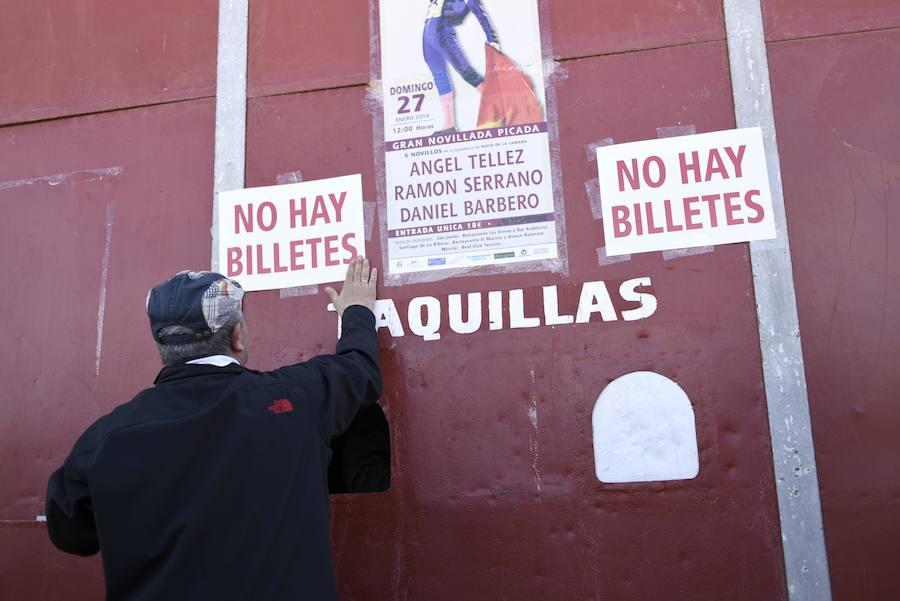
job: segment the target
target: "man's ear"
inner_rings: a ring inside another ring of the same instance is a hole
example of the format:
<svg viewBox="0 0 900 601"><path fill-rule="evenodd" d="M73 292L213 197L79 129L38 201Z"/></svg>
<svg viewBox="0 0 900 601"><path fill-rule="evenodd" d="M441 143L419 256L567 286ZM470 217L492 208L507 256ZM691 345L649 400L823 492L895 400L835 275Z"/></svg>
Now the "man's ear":
<svg viewBox="0 0 900 601"><path fill-rule="evenodd" d="M230 344L231 350L238 355L245 352L246 348L243 324L240 322L236 322L231 333Z"/></svg>

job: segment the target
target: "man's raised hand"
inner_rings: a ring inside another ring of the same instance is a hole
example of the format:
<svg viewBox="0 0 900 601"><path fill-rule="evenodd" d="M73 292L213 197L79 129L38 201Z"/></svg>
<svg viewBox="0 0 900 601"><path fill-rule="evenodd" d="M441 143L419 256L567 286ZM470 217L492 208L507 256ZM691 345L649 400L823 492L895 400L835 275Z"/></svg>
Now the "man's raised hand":
<svg viewBox="0 0 900 601"><path fill-rule="evenodd" d="M340 295L332 287L326 287L325 291L331 300L338 314L342 315L346 308L353 305L363 306L374 312L375 301L376 297L377 268L370 268L369 260L363 257L358 257L348 265L346 277Z"/></svg>

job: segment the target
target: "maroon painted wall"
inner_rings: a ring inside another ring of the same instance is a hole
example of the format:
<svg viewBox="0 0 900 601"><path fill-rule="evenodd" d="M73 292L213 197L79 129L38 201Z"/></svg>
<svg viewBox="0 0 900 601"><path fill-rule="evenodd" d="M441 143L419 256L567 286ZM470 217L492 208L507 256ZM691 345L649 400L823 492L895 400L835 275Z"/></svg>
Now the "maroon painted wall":
<svg viewBox="0 0 900 601"><path fill-rule="evenodd" d="M411 337L383 341L387 381L385 404L394 429L395 481L388 494L336 499L334 516L337 569L344 599L597 598L652 599L672 591L672 582L684 598L781 599L782 586L777 521L747 249L740 245L719 248L712 254L668 261L658 252L606 267L598 267L595 249L603 240L584 194L584 182L596 176L596 166L586 159L585 145L607 136L625 140L654 137L656 126L692 122L702 131L734 127L726 52L723 42L565 62L568 76L558 90L570 275L530 274L464 278L383 290L405 314L405 302L416 296L526 288L526 309L532 314L540 305L539 286L558 283L572 306L572 291L580 282L599 279L616 282L649 274L660 301L660 311L645 323L623 323L476 333L465 337L446 333L438 343ZM594 476L590 416L596 397L611 378L645 368L671 376L695 399L701 456L699 479L652 485L601 485ZM366 90L357 87L253 99L249 112L247 186L272 184L279 173L300 169L307 180L362 169L367 197L375 197L370 115L362 110ZM260 336L274 351L262 359L265 368L296 355L296 335L282 325L321 311L321 297L280 299L277 291L254 295L249 317L265 315ZM542 492L537 492L530 438L536 434ZM596 94L596 81L626 81L634 84ZM527 415L534 397L540 426L535 433ZM649 101L643 91L649 86L665 90ZM321 326L317 339L328 340L330 324ZM621 119L621 106L635 107L628 120ZM366 566L367 578L357 574L357 565ZM380 257L377 242L368 252Z"/></svg>
<svg viewBox="0 0 900 601"><path fill-rule="evenodd" d="M382 290L400 306L415 296L526 288L526 309L538 304L540 285L559 284L563 302L585 280L651 277L660 310L645 322L620 322L444 336L440 342L384 338L385 398L394 444L394 483L387 494L334 497L332 524L335 560L343 600L456 599L786 599L747 245L718 246L714 252L669 260L654 252L600 267L594 250L604 242L585 195L585 182L597 176L584 146L610 136L619 142L656 137L656 127L693 123L699 133L735 126L721 7L715 0L662 4L646 0L603 7L573 0L551 0L548 9L554 52L565 71L556 88L570 271L467 278ZM98 560L68 557L53 550L34 518L42 509L45 481L86 425L153 380L158 364L142 310L146 288L181 268L209 265L217 2L3 2L0 32L0 202L7 212L0 238L8 339L0 376L0 599L96 600L103 589ZM896 463L898 334L896 229L898 58L897 30L845 35L849 31L898 27L900 10L886 0L831 0L815 12L792 0L766 0L764 6L788 211L835 599L881 601L898 597L900 578L890 566L898 554ZM362 171L366 200L376 199L371 117L364 104L369 68L368 4L251 0L246 185L271 185L279 173L300 170L306 180ZM593 475L590 413L598 393L613 377L644 368L676 379L695 404L701 471L696 480L642 485L603 485ZM249 295L245 306L254 337L253 365L262 369L311 356L334 343L334 319L320 297L280 298L276 291ZM532 402L537 408L539 428L528 420ZM368 254L381 257L377 238Z"/></svg>
<svg viewBox="0 0 900 601"><path fill-rule="evenodd" d="M217 28L217 0L202 0L186 3L179 0L157 0L153 2L134 0L86 0L71 2L5 0L2 4L3 18L0 22L0 83L0 124L10 124L215 95Z"/></svg>
<svg viewBox="0 0 900 601"><path fill-rule="evenodd" d="M900 79L900 3L870 1L873 11L854 11L851 3L817 15L799 12L792 1L770 9L769 20L784 23L773 35L793 30L793 23L805 23L807 34L845 31L846 22L868 22L888 30L773 42L768 47L802 337L834 598L838 600L884 601L900 598L900 576L896 569L900 553L900 404L900 145Z"/></svg>

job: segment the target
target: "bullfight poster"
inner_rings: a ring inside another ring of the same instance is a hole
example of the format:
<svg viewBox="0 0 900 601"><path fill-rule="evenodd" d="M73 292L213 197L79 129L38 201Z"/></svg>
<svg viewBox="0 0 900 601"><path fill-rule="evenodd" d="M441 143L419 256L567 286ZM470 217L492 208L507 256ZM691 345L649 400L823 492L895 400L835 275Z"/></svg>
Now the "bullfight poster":
<svg viewBox="0 0 900 601"><path fill-rule="evenodd" d="M385 190L388 272L394 274L540 261L557 258L557 232L552 179L538 5L536 0L380 0L379 7L385 154Z"/></svg>

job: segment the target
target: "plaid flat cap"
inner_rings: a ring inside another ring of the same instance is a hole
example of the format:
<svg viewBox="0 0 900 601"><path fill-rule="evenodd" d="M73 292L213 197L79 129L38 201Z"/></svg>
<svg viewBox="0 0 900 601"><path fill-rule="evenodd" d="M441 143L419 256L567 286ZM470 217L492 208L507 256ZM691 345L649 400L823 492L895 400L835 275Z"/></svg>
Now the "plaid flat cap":
<svg viewBox="0 0 900 601"><path fill-rule="evenodd" d="M209 338L214 333L226 324L235 311L240 311L244 292L239 283L215 272L199 271L183 271L148 291L147 300L147 311L153 336L159 344L185 344ZM190 329L191 333L160 336L160 331L171 326L182 326Z"/></svg>

